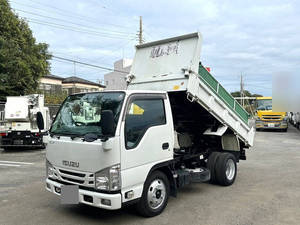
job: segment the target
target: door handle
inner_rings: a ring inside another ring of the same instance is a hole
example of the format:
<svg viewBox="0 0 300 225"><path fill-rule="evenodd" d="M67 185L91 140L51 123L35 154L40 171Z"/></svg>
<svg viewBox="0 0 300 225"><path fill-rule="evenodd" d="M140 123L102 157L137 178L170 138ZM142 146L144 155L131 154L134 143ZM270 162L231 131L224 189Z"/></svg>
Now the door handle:
<svg viewBox="0 0 300 225"><path fill-rule="evenodd" d="M162 149L165 150L169 148L169 143L165 142L167 143L163 143L162 145Z"/></svg>

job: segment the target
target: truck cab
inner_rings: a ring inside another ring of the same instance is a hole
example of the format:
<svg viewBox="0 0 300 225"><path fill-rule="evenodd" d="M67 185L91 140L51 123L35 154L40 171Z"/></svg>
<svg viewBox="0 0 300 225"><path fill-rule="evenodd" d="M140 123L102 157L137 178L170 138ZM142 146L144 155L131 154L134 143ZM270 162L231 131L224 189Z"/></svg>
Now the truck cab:
<svg viewBox="0 0 300 225"><path fill-rule="evenodd" d="M256 130L269 129L277 129L286 132L288 128L288 120L287 113L285 112L273 112L272 109L272 97L258 97L257 96L255 105L256 107L256 113L255 122Z"/></svg>

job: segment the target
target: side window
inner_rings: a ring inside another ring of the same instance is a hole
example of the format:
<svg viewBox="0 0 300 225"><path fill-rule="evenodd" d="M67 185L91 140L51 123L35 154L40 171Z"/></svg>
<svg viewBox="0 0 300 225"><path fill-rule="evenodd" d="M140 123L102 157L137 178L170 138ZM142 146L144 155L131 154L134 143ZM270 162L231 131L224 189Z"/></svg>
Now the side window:
<svg viewBox="0 0 300 225"><path fill-rule="evenodd" d="M129 149L136 147L149 127L161 125L166 124L166 120L163 99L136 99L130 103L126 116L125 123L125 136L126 148Z"/></svg>

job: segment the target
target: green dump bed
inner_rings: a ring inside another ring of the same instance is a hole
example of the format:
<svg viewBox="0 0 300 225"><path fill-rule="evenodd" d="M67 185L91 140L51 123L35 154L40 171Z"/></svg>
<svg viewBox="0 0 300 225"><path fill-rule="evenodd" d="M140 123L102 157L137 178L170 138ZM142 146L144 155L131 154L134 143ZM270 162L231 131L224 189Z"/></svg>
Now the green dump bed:
<svg viewBox="0 0 300 225"><path fill-rule="evenodd" d="M231 94L226 91L225 88L210 74L200 63L198 72L199 76L203 82L205 82L210 89L225 103L226 103L229 108L233 111L247 124L248 124L248 120L250 116L246 110L233 98Z"/></svg>

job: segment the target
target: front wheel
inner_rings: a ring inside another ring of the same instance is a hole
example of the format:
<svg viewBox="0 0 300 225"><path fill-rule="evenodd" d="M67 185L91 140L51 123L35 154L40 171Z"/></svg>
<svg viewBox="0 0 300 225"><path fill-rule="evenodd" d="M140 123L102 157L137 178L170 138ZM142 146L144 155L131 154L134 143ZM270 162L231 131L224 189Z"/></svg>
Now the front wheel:
<svg viewBox="0 0 300 225"><path fill-rule="evenodd" d="M217 161L216 168L216 177L219 184L224 186L228 186L233 184L235 180L237 172L237 168L236 159L234 155L230 153L222 153L219 157Z"/></svg>
<svg viewBox="0 0 300 225"><path fill-rule="evenodd" d="M149 177L146 181L144 187L141 199L140 200L137 204L137 211L143 216L147 217L151 217L159 215L165 208L167 206L169 194L170 192L170 186L169 181L166 175L163 173L159 171L154 171Z"/></svg>

